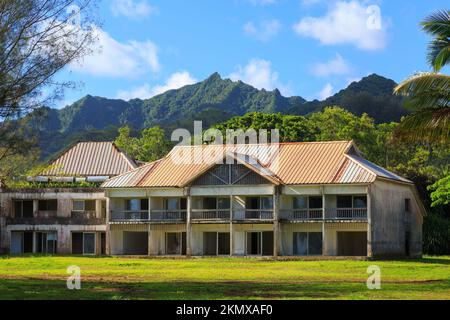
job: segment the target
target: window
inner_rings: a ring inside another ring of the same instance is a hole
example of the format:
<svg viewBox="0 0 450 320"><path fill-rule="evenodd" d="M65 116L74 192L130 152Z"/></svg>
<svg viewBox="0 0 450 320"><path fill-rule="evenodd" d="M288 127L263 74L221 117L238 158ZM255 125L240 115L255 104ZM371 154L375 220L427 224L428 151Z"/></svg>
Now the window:
<svg viewBox="0 0 450 320"><path fill-rule="evenodd" d="M33 202L31 199L30 201L26 200L15 200L14 203L14 216L17 218L32 218L33 216Z"/></svg>
<svg viewBox="0 0 450 320"><path fill-rule="evenodd" d="M203 209L208 210L217 210L215 209L223 210L230 209L230 199L228 198L215 198L209 197L207 198L203 198Z"/></svg>
<svg viewBox="0 0 450 320"><path fill-rule="evenodd" d="M41 211L57 211L57 200L55 199L53 200L39 200L38 203L38 210Z"/></svg>
<svg viewBox="0 0 450 320"><path fill-rule="evenodd" d="M230 209L230 198L218 198L218 209L223 210Z"/></svg>
<svg viewBox="0 0 450 320"><path fill-rule="evenodd" d="M95 239L95 233L94 233L73 232L75 233L72 233L72 254L87 255L94 255L95 253L96 246Z"/></svg>
<svg viewBox="0 0 450 320"><path fill-rule="evenodd" d="M261 209L266 210L273 210L274 207L273 202L273 198L271 197L262 197L261 200Z"/></svg>
<svg viewBox="0 0 450 320"><path fill-rule="evenodd" d="M73 203L73 211L78 211L82 212L87 211L95 211L96 207L95 200L74 200Z"/></svg>
<svg viewBox="0 0 450 320"><path fill-rule="evenodd" d="M354 196L353 199L353 208L367 208L367 196Z"/></svg>
<svg viewBox="0 0 450 320"><path fill-rule="evenodd" d="M128 211L148 211L149 209L149 199L127 199L125 202L125 210Z"/></svg>
<svg viewBox="0 0 450 320"><path fill-rule="evenodd" d="M273 210L273 198L271 197L247 197L246 200L246 209L255 210Z"/></svg>
<svg viewBox="0 0 450 320"><path fill-rule="evenodd" d="M298 256L315 255L322 255L322 232L293 232L293 254Z"/></svg>
<svg viewBox="0 0 450 320"><path fill-rule="evenodd" d="M306 197L294 197L293 200L293 208L296 209L307 209L308 205L308 198Z"/></svg>
<svg viewBox="0 0 450 320"><path fill-rule="evenodd" d="M321 209L323 206L322 200L323 202L323 200L321 196L319 197L309 197L309 208L312 209Z"/></svg>
<svg viewBox="0 0 450 320"><path fill-rule="evenodd" d="M337 208L352 208L352 196L337 196Z"/></svg>
<svg viewBox="0 0 450 320"><path fill-rule="evenodd" d="M406 198L408 199L405 199L405 212L410 212L411 210L411 208L410 201L411 203L410 199Z"/></svg>
<svg viewBox="0 0 450 320"><path fill-rule="evenodd" d="M187 199L185 198L168 198L164 200L165 206L165 210L174 211L182 210L186 210L187 208Z"/></svg>

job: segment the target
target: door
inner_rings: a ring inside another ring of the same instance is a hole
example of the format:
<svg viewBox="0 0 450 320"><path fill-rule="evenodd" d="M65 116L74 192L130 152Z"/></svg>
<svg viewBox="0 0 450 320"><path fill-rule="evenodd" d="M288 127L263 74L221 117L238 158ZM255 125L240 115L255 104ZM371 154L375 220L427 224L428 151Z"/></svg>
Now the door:
<svg viewBox="0 0 450 320"><path fill-rule="evenodd" d="M203 235L203 255L208 256L213 256L217 255L217 233L215 232L204 232Z"/></svg>
<svg viewBox="0 0 450 320"><path fill-rule="evenodd" d="M293 254L297 256L306 256L308 253L308 243L307 238L308 234L305 232L294 232L293 235Z"/></svg>
<svg viewBox="0 0 450 320"><path fill-rule="evenodd" d="M169 255L181 255L182 247L182 238L181 233L167 233L166 236L166 254Z"/></svg>
<svg viewBox="0 0 450 320"><path fill-rule="evenodd" d="M274 250L274 233L271 231L267 232L263 232L262 235L262 255L267 256L273 256Z"/></svg>
<svg viewBox="0 0 450 320"><path fill-rule="evenodd" d="M23 253L33 253L33 232L24 232L23 235Z"/></svg>
<svg viewBox="0 0 450 320"><path fill-rule="evenodd" d="M218 255L229 255L230 253L230 233L218 233Z"/></svg>
<svg viewBox="0 0 450 320"><path fill-rule="evenodd" d="M247 255L261 255L262 253L262 233L260 232L248 232L247 235Z"/></svg>
<svg viewBox="0 0 450 320"><path fill-rule="evenodd" d="M101 234L100 232L101 238L101 255L106 255L106 233L102 232Z"/></svg>
<svg viewBox="0 0 450 320"><path fill-rule="evenodd" d="M23 233L21 232L11 232L11 244L10 253L13 254L22 254L23 252Z"/></svg>
<svg viewBox="0 0 450 320"><path fill-rule="evenodd" d="M367 256L367 232L338 232L338 255L343 256Z"/></svg>

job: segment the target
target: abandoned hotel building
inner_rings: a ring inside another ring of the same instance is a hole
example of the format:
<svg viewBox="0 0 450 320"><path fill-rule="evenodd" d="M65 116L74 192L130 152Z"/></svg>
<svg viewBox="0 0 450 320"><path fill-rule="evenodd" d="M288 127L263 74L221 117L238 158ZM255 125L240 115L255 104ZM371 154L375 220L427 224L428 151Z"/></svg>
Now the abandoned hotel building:
<svg viewBox="0 0 450 320"><path fill-rule="evenodd" d="M0 251L11 254L32 253L101 255L198 256L405 256L420 256L422 252L422 221L425 211L413 183L364 159L352 141L289 143L258 145L229 145L177 146L165 157L155 162L144 164L135 162L110 142L83 142L76 144L51 163L50 167L38 177L33 177L35 188L13 189L3 186L0 192ZM197 161L208 157L215 161Z"/></svg>

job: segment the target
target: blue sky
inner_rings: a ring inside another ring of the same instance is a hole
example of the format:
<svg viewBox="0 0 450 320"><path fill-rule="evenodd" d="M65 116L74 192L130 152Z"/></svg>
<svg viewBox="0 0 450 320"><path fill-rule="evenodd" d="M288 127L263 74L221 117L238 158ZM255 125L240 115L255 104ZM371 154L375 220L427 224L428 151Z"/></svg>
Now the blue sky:
<svg viewBox="0 0 450 320"><path fill-rule="evenodd" d="M166 90L203 80L217 70L223 78L240 79L256 87L271 90L278 87L285 96L299 95L309 100L326 97L346 87L351 82L374 72L399 82L414 72L430 70L424 58L429 37L421 31L418 24L428 14L438 9L447 9L448 2L441 0L413 1L399 0L394 1L380 0L369 1L297 0L101 0L97 15L102 24L97 30L99 42L94 49L94 54L78 64L70 66L58 75L57 79L69 79L79 83L76 90L67 91L64 100L58 106L63 106L89 94L112 98L148 98Z"/></svg>

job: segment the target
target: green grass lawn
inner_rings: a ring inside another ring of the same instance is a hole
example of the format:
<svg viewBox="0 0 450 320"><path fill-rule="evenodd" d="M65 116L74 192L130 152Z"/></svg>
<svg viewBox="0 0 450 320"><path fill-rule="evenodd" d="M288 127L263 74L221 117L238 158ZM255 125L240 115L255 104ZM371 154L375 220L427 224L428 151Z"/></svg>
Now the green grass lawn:
<svg viewBox="0 0 450 320"><path fill-rule="evenodd" d="M450 257L428 257L419 260L377 261L356 261L352 260L332 261L276 261L238 258L196 259L138 259L116 258L58 257L0 257L0 299L450 299ZM67 267L75 264L81 268L81 290L70 290L66 289ZM367 269L371 265L378 265L381 269L381 290L368 290L366 285Z"/></svg>

